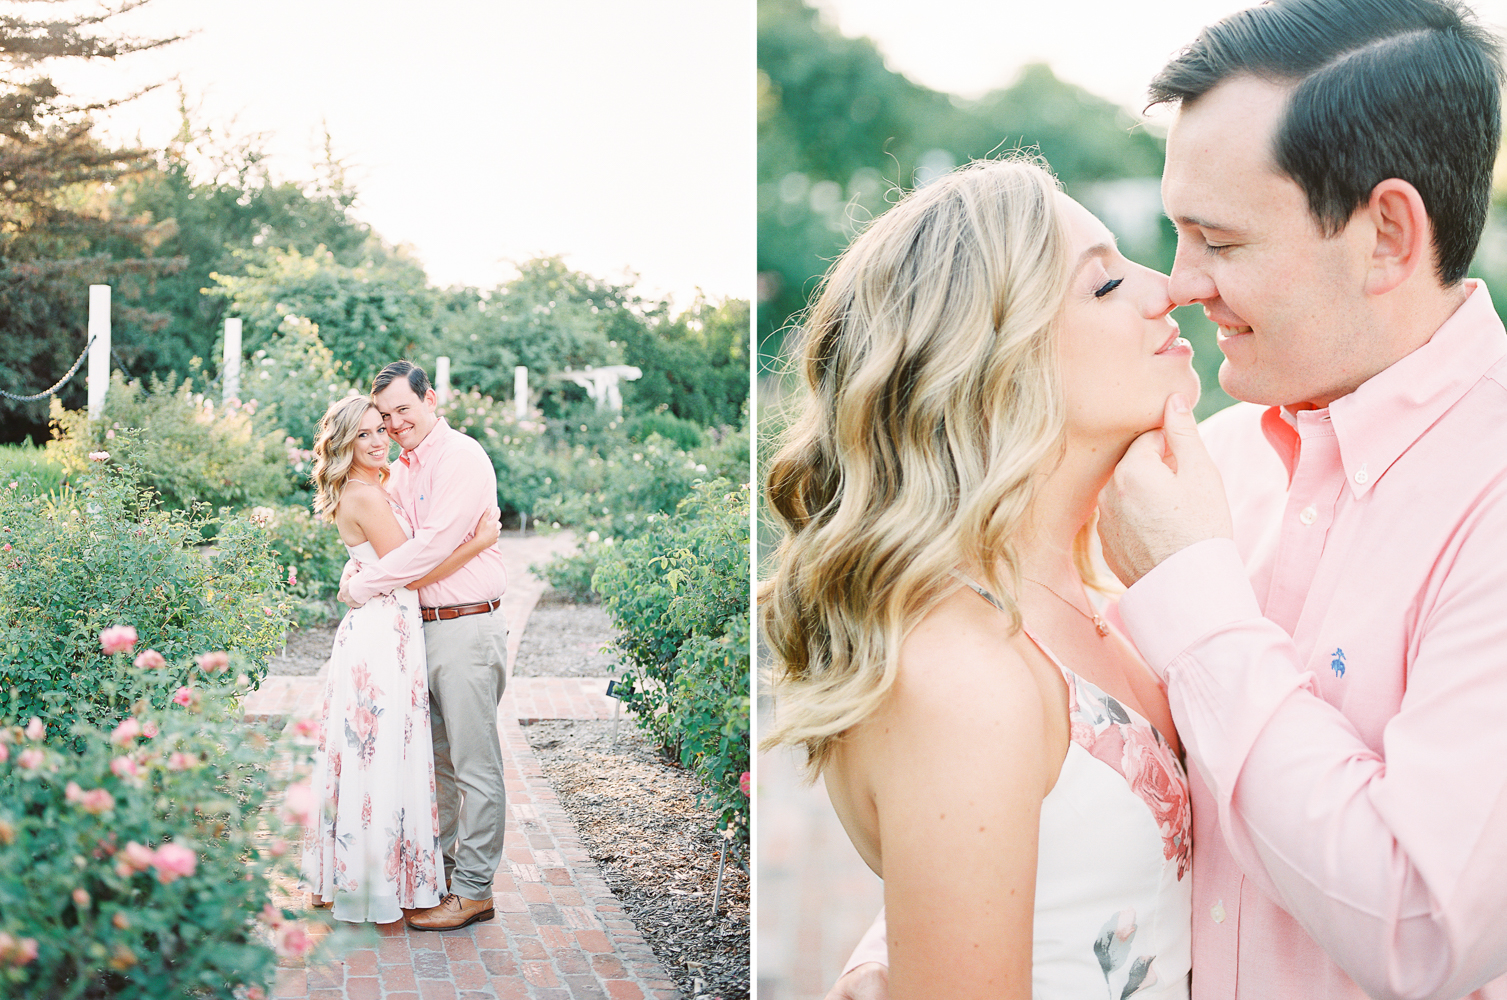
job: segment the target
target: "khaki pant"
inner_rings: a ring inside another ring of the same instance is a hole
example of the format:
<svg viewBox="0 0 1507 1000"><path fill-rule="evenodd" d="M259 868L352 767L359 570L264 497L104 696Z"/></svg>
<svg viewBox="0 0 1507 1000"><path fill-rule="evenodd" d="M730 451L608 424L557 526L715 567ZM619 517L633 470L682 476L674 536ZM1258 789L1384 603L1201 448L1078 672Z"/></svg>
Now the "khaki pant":
<svg viewBox="0 0 1507 1000"><path fill-rule="evenodd" d="M491 899L494 876L502 860L506 814L504 771L497 722L497 709L506 685L507 623L500 608L494 612L424 623L441 847L449 891L472 901Z"/></svg>

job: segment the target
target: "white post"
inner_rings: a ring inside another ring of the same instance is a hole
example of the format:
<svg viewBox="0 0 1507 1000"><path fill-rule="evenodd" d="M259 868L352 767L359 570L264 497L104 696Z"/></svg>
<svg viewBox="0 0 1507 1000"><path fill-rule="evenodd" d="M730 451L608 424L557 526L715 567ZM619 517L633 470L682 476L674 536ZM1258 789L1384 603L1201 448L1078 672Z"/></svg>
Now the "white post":
<svg viewBox="0 0 1507 1000"><path fill-rule="evenodd" d="M450 358L446 356L436 356L435 386L437 401L441 406L450 398Z"/></svg>
<svg viewBox="0 0 1507 1000"><path fill-rule="evenodd" d="M515 366L514 405L515 418L519 420L525 419L528 412L528 370L526 366Z"/></svg>
<svg viewBox="0 0 1507 1000"><path fill-rule="evenodd" d="M90 285L89 290L89 309L88 334L91 344L89 351L87 385L88 409L90 419L98 419L101 415L110 378L111 346L111 329L110 314L111 288L107 285Z"/></svg>
<svg viewBox="0 0 1507 1000"><path fill-rule="evenodd" d="M239 400L242 356L242 318L230 317L225 320L225 332L222 371L222 402L228 402L233 399Z"/></svg>

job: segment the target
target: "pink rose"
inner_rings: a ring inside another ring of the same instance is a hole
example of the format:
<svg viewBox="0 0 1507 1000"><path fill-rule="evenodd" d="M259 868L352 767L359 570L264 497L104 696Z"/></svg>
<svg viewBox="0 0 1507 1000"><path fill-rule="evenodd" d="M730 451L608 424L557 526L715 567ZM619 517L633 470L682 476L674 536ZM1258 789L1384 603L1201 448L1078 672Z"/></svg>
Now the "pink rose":
<svg viewBox="0 0 1507 1000"><path fill-rule="evenodd" d="M154 855L153 850L131 840L120 853L124 864L133 871L144 871L152 866Z"/></svg>
<svg viewBox="0 0 1507 1000"><path fill-rule="evenodd" d="M79 785L75 782L69 782L65 788L65 800L71 804L77 804L83 800L83 792Z"/></svg>
<svg viewBox="0 0 1507 1000"><path fill-rule="evenodd" d="M246 1000L266 1000L267 996L262 987L253 985L248 988L246 994Z"/></svg>
<svg viewBox="0 0 1507 1000"><path fill-rule="evenodd" d="M115 745L124 747L133 743L136 737L140 735L142 731L140 723L135 717L128 717L119 724L110 736L110 742Z"/></svg>
<svg viewBox="0 0 1507 1000"><path fill-rule="evenodd" d="M41 766L44 759L44 754L40 749L34 748L28 748L20 753L18 757L18 765L22 768L28 770L33 770Z"/></svg>
<svg viewBox="0 0 1507 1000"><path fill-rule="evenodd" d="M106 629L100 633L100 641L103 652L107 655L131 652L137 640L137 633L133 626L126 625L118 625Z"/></svg>
<svg viewBox="0 0 1507 1000"><path fill-rule="evenodd" d="M157 724L152 720L147 720L142 725L142 735L149 739L154 738L158 735L159 731Z"/></svg>
<svg viewBox="0 0 1507 1000"><path fill-rule="evenodd" d="M33 716L29 722L24 731L27 738L34 741L40 741L45 735L46 728L39 718Z"/></svg>
<svg viewBox="0 0 1507 1000"><path fill-rule="evenodd" d="M747 798L750 794L750 783L751 777L750 772L745 771L741 775L739 781L739 787L743 795Z"/></svg>
<svg viewBox="0 0 1507 1000"><path fill-rule="evenodd" d="M115 801L112 795L106 790L102 788L96 788L84 793L81 806L86 812L96 815L100 815L113 810Z"/></svg>
<svg viewBox="0 0 1507 1000"><path fill-rule="evenodd" d="M279 927L284 923L286 919L282 910L274 906L269 902L264 905L261 915L264 922L270 927L275 929Z"/></svg>
<svg viewBox="0 0 1507 1000"><path fill-rule="evenodd" d="M1165 860L1177 859L1179 880L1185 873L1191 857L1191 818L1186 784L1170 751L1146 725L1137 724L1119 727L1124 731L1125 741L1122 769L1131 788L1150 808L1163 838Z"/></svg>
<svg viewBox="0 0 1507 1000"><path fill-rule="evenodd" d="M7 762L9 758L9 752L8 745L0 741L0 764Z"/></svg>
<svg viewBox="0 0 1507 1000"><path fill-rule="evenodd" d="M185 686L180 686L175 692L171 700L176 704L183 706L189 705L192 699L192 693L189 687Z"/></svg>
<svg viewBox="0 0 1507 1000"><path fill-rule="evenodd" d="M136 764L130 757L122 756L113 759L111 763L111 770L117 777L124 778L135 777L138 773L138 768Z"/></svg>
<svg viewBox="0 0 1507 1000"><path fill-rule="evenodd" d="M297 575L295 567L290 566L288 572L287 583L289 587L296 586L297 580Z"/></svg>
<svg viewBox="0 0 1507 1000"><path fill-rule="evenodd" d="M154 854L151 863L156 870L158 880L163 884L167 884L179 878L192 875L196 867L196 855L192 850L175 842L162 845Z"/></svg>
<svg viewBox="0 0 1507 1000"><path fill-rule="evenodd" d="M169 770L176 771L182 771L192 768L197 760L192 756L175 750L169 757L168 766Z"/></svg>
<svg viewBox="0 0 1507 1000"><path fill-rule="evenodd" d="M268 846L268 853L273 857L281 857L286 854L289 848L289 844L287 840L278 836L272 840Z"/></svg>
<svg viewBox="0 0 1507 1000"><path fill-rule="evenodd" d="M303 921L287 921L278 927L274 934L274 944L276 953L282 957L298 958L306 954L312 948L313 942Z"/></svg>
<svg viewBox="0 0 1507 1000"><path fill-rule="evenodd" d="M294 735L302 738L317 739L320 731L320 722L312 718L302 718L295 721L293 728Z"/></svg>
<svg viewBox="0 0 1507 1000"><path fill-rule="evenodd" d="M135 666L142 669L160 669L166 666L165 657L157 651L149 649L138 655L133 662Z"/></svg>
<svg viewBox="0 0 1507 1000"><path fill-rule="evenodd" d="M282 814L286 822L307 827L312 827L316 812L316 804L314 794L308 781L303 781L288 786L285 792Z"/></svg>
<svg viewBox="0 0 1507 1000"><path fill-rule="evenodd" d="M110 453L107 451L95 451L88 454L89 461L104 462L110 460Z"/></svg>
<svg viewBox="0 0 1507 1000"><path fill-rule="evenodd" d="M37 958L38 944L35 938L27 938L18 940L7 933L0 930L0 963L8 964L19 967L27 964Z"/></svg>
<svg viewBox="0 0 1507 1000"><path fill-rule="evenodd" d="M199 655L196 659L198 666L206 673L213 674L221 671L228 667L229 663L228 653L222 651L213 651Z"/></svg>
<svg viewBox="0 0 1507 1000"><path fill-rule="evenodd" d="M81 888L76 888L72 894L72 898L77 908L81 910L87 908L90 904L90 897L87 891Z"/></svg>

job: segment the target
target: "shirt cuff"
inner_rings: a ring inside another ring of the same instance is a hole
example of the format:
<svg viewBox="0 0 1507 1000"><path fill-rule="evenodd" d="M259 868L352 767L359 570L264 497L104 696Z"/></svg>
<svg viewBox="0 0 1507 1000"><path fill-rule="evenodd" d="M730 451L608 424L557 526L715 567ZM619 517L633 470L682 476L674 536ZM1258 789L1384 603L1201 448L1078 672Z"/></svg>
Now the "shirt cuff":
<svg viewBox="0 0 1507 1000"><path fill-rule="evenodd" d="M1133 585L1119 600L1119 611L1125 629L1147 663L1165 680L1168 666L1192 644L1215 629L1263 615L1252 589L1234 541L1218 537L1193 544L1169 557Z"/></svg>

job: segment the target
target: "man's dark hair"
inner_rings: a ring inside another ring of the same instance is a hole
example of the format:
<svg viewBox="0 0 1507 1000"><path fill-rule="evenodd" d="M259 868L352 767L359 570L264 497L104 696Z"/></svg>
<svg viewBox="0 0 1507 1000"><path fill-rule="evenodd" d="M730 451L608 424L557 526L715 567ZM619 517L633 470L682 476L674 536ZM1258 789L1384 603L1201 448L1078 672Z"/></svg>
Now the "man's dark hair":
<svg viewBox="0 0 1507 1000"><path fill-rule="evenodd" d="M1193 43L1162 69L1150 86L1151 103L1192 103L1226 80L1241 73L1292 86L1289 104L1275 136L1273 154L1277 166L1303 188L1313 215L1328 235L1338 234L1380 181L1400 177L1418 190L1430 219L1440 281L1448 287L1464 279L1484 226L1500 132L1502 69L1498 41L1475 21L1470 9L1455 0L1271 0L1206 27Z"/></svg>
<svg viewBox="0 0 1507 1000"><path fill-rule="evenodd" d="M399 378L406 378L408 385L421 400L431 386L426 370L406 360L400 360L387 364L375 377L372 384L371 395L375 396Z"/></svg>

